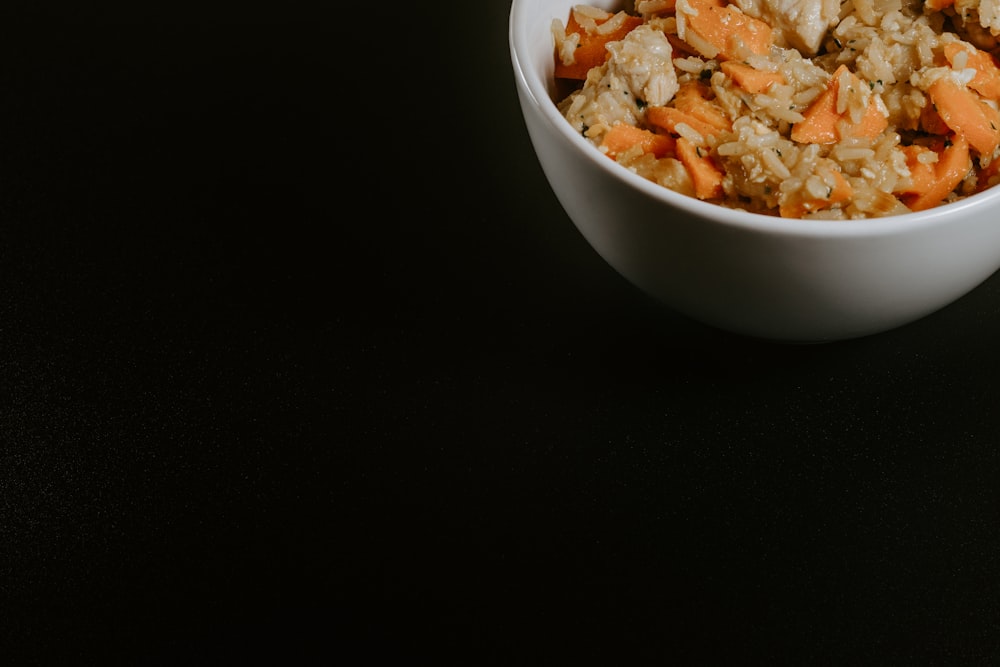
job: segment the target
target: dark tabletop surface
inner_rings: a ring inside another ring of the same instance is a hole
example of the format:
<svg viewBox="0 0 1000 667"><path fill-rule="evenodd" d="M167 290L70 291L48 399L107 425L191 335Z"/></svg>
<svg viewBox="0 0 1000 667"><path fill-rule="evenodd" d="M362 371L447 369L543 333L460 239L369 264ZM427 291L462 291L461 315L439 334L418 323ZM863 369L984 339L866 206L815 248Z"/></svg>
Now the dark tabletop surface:
<svg viewBox="0 0 1000 667"><path fill-rule="evenodd" d="M807 347L757 342L709 329L652 302L604 264L564 215L535 161L516 100L507 47L507 2L472 3L443 25L417 10L418 29L359 7L365 28L348 38L331 17L95 15L3 22L0 53L0 652L6 664L492 664L783 664L995 664L1000 657L1000 351L1000 277L918 323L860 340ZM387 39L408 54L402 62L355 56L356 45L384 45Z"/></svg>

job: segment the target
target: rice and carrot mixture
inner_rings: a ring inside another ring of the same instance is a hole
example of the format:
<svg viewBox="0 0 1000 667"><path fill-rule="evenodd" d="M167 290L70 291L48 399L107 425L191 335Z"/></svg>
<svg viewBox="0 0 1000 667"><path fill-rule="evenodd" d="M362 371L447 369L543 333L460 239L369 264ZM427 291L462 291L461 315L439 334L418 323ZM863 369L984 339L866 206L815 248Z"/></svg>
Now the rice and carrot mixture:
<svg viewBox="0 0 1000 667"><path fill-rule="evenodd" d="M575 5L564 21L553 20L556 77L572 90L557 104L575 129L613 160L649 180L679 192L728 207L791 218L853 219L886 216L927 209L971 195L1000 182L1000 0L634 0L617 13L586 5Z"/></svg>

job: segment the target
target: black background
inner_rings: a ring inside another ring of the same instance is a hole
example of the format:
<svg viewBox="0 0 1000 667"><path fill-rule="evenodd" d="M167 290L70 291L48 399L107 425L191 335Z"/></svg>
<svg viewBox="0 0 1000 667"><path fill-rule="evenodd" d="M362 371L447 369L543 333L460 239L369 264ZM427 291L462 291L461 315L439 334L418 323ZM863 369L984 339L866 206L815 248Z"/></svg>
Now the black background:
<svg viewBox="0 0 1000 667"><path fill-rule="evenodd" d="M583 240L556 202L534 158L516 100L507 47L507 1L448 7L346 7L310 14L282 10L118 13L19 14L0 28L0 635L8 664L366 664L392 658L410 664L878 664L994 664L1000 656L998 473L1000 282L996 276L956 303L910 326L859 340L805 347L754 341L706 328L652 302L611 270Z"/></svg>

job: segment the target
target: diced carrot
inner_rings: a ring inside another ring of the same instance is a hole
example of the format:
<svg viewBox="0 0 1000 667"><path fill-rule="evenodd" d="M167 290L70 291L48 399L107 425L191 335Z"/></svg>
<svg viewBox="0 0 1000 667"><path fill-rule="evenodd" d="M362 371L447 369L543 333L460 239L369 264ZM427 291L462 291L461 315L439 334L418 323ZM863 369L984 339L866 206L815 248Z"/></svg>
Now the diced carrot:
<svg viewBox="0 0 1000 667"><path fill-rule="evenodd" d="M936 179L935 162L927 162L921 161L920 156L927 153L935 153L940 154L944 147L943 142L936 148L914 144L899 147L905 157L906 164L910 172L910 177L897 186L894 194L903 195L916 195L933 187Z"/></svg>
<svg viewBox="0 0 1000 667"><path fill-rule="evenodd" d="M838 139L837 124L841 117L836 108L836 93L832 83L813 102L803 115L803 121L794 124L791 130L790 136L792 140L801 143L829 144L836 143Z"/></svg>
<svg viewBox="0 0 1000 667"><path fill-rule="evenodd" d="M933 174L929 179L921 167L916 168L916 177L922 181L916 186L917 190L910 194L903 194L900 198L912 211L922 211L940 204L961 182L968 174L972 166L968 141L961 135L956 134L951 136L951 143L940 151L938 160L933 166ZM915 171L911 165L911 174ZM906 159L909 165L909 154Z"/></svg>
<svg viewBox="0 0 1000 667"><path fill-rule="evenodd" d="M919 125L921 129L929 134L945 136L949 134L951 130L943 120L935 107L932 103L927 103L921 110Z"/></svg>
<svg viewBox="0 0 1000 667"><path fill-rule="evenodd" d="M719 106L710 101L712 94L708 86L696 80L692 80L682 83L674 97L673 106L682 111L712 126L718 130L727 131L731 129L732 125L729 119Z"/></svg>
<svg viewBox="0 0 1000 667"><path fill-rule="evenodd" d="M703 200L721 197L723 193L722 184L724 173L704 150L685 138L677 138L677 156L691 176L696 198Z"/></svg>
<svg viewBox="0 0 1000 667"><path fill-rule="evenodd" d="M881 110L874 96L869 99L869 103L861 120L858 125L851 126L849 135L853 137L858 137L870 139L874 139L880 135L888 126L888 118Z"/></svg>
<svg viewBox="0 0 1000 667"><path fill-rule="evenodd" d="M826 197L814 198L800 192L779 204L779 216L786 218L800 218L808 213L830 208L839 203L849 200L853 195L853 189L841 172L832 168L823 170L822 175L825 181L834 181L830 186Z"/></svg>
<svg viewBox="0 0 1000 667"><path fill-rule="evenodd" d="M929 86L927 91L931 100L944 122L957 134L964 136L970 146L982 155L991 155L1000 145L1000 112L984 102L978 93L960 85L945 75L937 79Z"/></svg>
<svg viewBox="0 0 1000 667"><path fill-rule="evenodd" d="M773 43L771 28L767 23L746 14L736 7L716 0L688 0L688 4L694 11L682 12L685 26L683 38L704 57L722 60L741 60L748 54L764 55L768 54Z"/></svg>
<svg viewBox="0 0 1000 667"><path fill-rule="evenodd" d="M803 114L804 120L794 125L791 131L791 139L800 143L831 144L849 137L856 137L873 139L888 127L888 120L879 107L876 98L872 96L861 122L856 125L851 125L847 131L842 133L841 121L846 116L837 112L841 75L847 73L851 86L859 87L865 85L842 64L834 73L828 83L827 87Z"/></svg>
<svg viewBox="0 0 1000 667"><path fill-rule="evenodd" d="M639 145L644 153L652 153L656 158L661 158L673 153L675 149L675 140L672 136L665 134L658 134L651 131L624 123L619 123L612 126L604 135L601 145L610 157L615 158L618 154Z"/></svg>
<svg viewBox="0 0 1000 667"><path fill-rule="evenodd" d="M959 42L949 42L943 48L944 53L950 64L954 67L958 55L964 51L968 55L965 67L976 69L976 75L967 85L987 99L1000 100L1000 66L993 55L977 48L970 44Z"/></svg>
<svg viewBox="0 0 1000 667"><path fill-rule="evenodd" d="M772 85L785 83L784 75L780 72L771 72L758 70L747 64L731 60L720 63L720 69L727 75L741 88L752 94L764 93Z"/></svg>
<svg viewBox="0 0 1000 667"><path fill-rule="evenodd" d="M940 11L953 5L955 0L925 0L925 6L929 9L935 11Z"/></svg>
<svg viewBox="0 0 1000 667"><path fill-rule="evenodd" d="M621 40L632 30L643 23L643 18L634 16L627 16L620 27L605 34L594 32L589 32L576 20L574 12L571 10L566 26L566 34L576 34L580 35L580 42L574 53L575 63L568 65L564 64L561 58L556 54L554 74L556 78L580 80L585 80L589 70L604 63L609 55L606 46L609 42ZM608 19L599 20L595 22L600 25L612 17Z"/></svg>
<svg viewBox="0 0 1000 667"><path fill-rule="evenodd" d="M706 138L718 135L721 129L679 109L672 107L647 107L646 119L650 124L676 135L681 134L676 127L682 123L688 125L696 132Z"/></svg>

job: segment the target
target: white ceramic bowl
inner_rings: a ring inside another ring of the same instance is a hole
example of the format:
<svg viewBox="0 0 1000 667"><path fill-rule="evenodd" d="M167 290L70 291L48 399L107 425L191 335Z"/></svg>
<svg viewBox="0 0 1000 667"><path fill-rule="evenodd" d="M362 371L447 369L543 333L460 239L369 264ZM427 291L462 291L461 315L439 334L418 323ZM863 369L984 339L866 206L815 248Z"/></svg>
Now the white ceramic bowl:
<svg viewBox="0 0 1000 667"><path fill-rule="evenodd" d="M1000 268L1000 187L927 211L884 218L853 221L831 221L782 219L728 209L676 193L634 174L611 161L576 133L556 109L551 21L555 18L565 21L575 0L512 0L509 25L509 39L516 87L529 136L550 186L577 228L607 263L640 288L673 309L712 326L749 336L793 342L821 342L864 336L904 325L942 308L973 289ZM614 0L590 0L590 4L613 10L621 5Z"/></svg>

